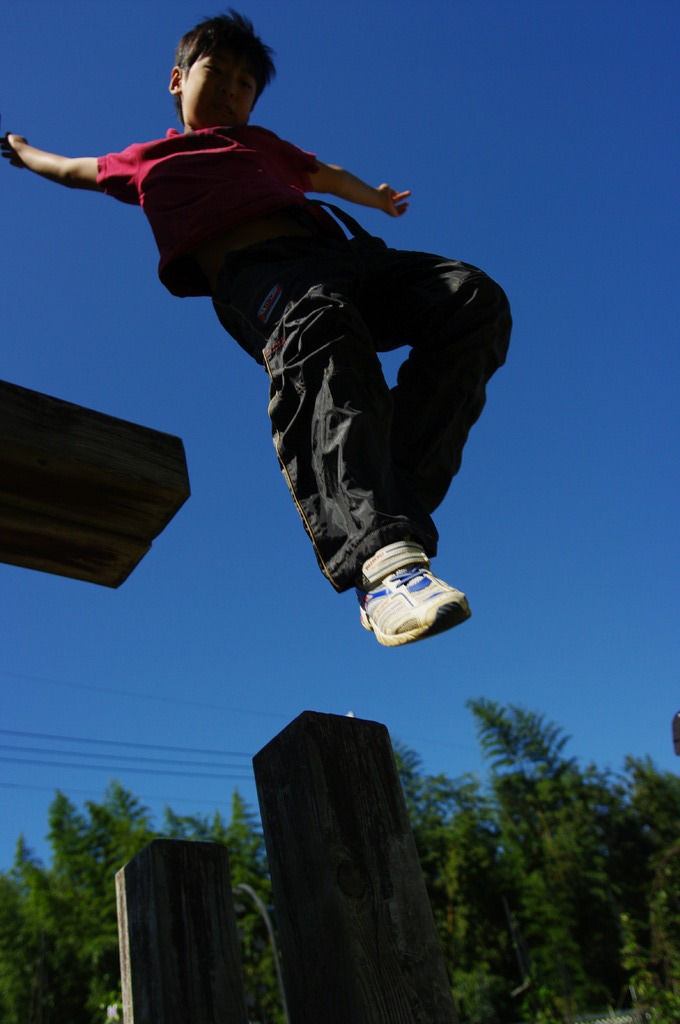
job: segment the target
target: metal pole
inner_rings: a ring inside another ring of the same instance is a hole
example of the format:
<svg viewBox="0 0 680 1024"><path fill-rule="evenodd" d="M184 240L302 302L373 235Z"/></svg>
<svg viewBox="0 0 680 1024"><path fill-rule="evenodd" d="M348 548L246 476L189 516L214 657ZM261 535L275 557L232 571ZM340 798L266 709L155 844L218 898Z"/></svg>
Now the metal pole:
<svg viewBox="0 0 680 1024"><path fill-rule="evenodd" d="M233 887L233 893L244 892L251 898L258 910L265 924L274 956L274 965L286 1024L290 1024L286 998L275 935L271 918L265 904L252 887L245 883L240 883Z"/></svg>

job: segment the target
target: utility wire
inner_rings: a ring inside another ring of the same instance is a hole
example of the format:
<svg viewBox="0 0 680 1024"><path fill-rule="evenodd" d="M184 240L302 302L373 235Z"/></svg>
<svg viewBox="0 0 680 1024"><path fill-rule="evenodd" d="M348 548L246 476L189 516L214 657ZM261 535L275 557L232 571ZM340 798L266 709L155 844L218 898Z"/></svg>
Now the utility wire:
<svg viewBox="0 0 680 1024"><path fill-rule="evenodd" d="M145 692L138 692L123 689L56 679L43 676L15 672L0 667L0 676L46 685L111 694L141 700L148 700L171 704L190 706L236 714L275 719L288 722L287 714L251 708L235 707L217 703L193 700ZM454 741L409 735L403 738L410 744L426 743L453 750L464 750L477 753L477 747L471 744Z"/></svg>
<svg viewBox="0 0 680 1024"><path fill-rule="evenodd" d="M233 714L243 714L285 720L284 714L259 709L237 708L218 703L192 700L145 692L139 692L116 688L91 684L79 683L14 672L0 668L0 675L31 682L74 689L93 691L99 694L110 694L132 698L136 700L146 699L164 703L197 707L227 712Z"/></svg>
<svg viewBox="0 0 680 1024"><path fill-rule="evenodd" d="M186 767L210 767L214 769L239 770L246 770L247 764L233 764L213 763L200 760L182 760L167 758L159 758L149 757L139 754L134 755L116 754L116 760L127 762L140 762L160 765L165 764ZM49 754L49 755L64 756L87 757L98 760L110 757L110 754L101 754L89 751L81 753L77 751L56 749L47 747L37 747L13 744L0 743L0 750L11 751L15 753Z"/></svg>
<svg viewBox="0 0 680 1024"><path fill-rule="evenodd" d="M48 761L39 759L10 757L0 756L0 762L58 768L72 768L80 770L89 770L113 772L118 772L122 770L132 773L160 775L189 778L236 779L248 779L252 777L252 773L248 772L245 766L238 766L243 774L207 772L189 772L167 769L156 769L140 767L131 767L123 768L119 765L98 765L57 761Z"/></svg>
<svg viewBox="0 0 680 1024"><path fill-rule="evenodd" d="M57 734L31 732L0 728L0 734L24 738L54 740L68 742L123 747L139 749L164 751L169 752L203 754L208 756L227 756L251 758L252 754L242 752L201 748L173 746L118 740L65 736Z"/></svg>
<svg viewBox="0 0 680 1024"><path fill-rule="evenodd" d="M252 770L249 764L222 763L205 760L178 758L151 757L140 754L115 753L115 764L96 764L90 762L111 759L111 754L102 754L91 751L63 750L52 747L13 744L0 742L0 750L22 755L32 754L47 755L60 758L73 757L80 759L76 762L46 760L22 756L18 757L3 755L0 759L3 763L28 764L34 766L76 768L114 772L131 772L192 778L247 779L252 778ZM250 759L250 755L240 752L183 747L118 740L65 736L57 734L30 732L2 728L0 734L17 738L36 739L104 747L157 751L180 754L195 753L204 757L227 756ZM211 769L206 771L183 770L196 768ZM140 765L173 766L152 768Z"/></svg>

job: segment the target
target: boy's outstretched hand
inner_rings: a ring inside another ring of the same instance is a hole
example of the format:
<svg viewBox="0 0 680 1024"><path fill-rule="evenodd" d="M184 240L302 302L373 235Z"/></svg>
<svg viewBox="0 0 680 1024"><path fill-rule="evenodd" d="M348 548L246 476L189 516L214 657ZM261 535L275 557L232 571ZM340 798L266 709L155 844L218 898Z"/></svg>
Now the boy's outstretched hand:
<svg viewBox="0 0 680 1024"><path fill-rule="evenodd" d="M385 212L394 217L402 216L408 208L408 204L407 200L411 194L410 190L401 192L397 192L387 184L381 184L377 190L381 195L383 202L382 208Z"/></svg>
<svg viewBox="0 0 680 1024"><path fill-rule="evenodd" d="M26 145L27 141L24 137L8 133L0 139L0 149L2 157L9 160L11 165L22 168L26 166L16 151L15 147L15 143Z"/></svg>
<svg viewBox="0 0 680 1024"><path fill-rule="evenodd" d="M310 174L312 186L311 191L331 194L354 203L382 210L390 216L399 217L405 213L408 207L407 200L410 196L410 191L398 192L385 182L377 187L372 186L340 166L327 164L317 159L318 170Z"/></svg>
<svg viewBox="0 0 680 1024"><path fill-rule="evenodd" d="M37 149L29 144L25 137L8 132L4 137L0 137L0 150L2 157L8 160L14 166L27 169L49 180L67 187L103 191L97 183L98 169L97 158L91 157L70 158Z"/></svg>

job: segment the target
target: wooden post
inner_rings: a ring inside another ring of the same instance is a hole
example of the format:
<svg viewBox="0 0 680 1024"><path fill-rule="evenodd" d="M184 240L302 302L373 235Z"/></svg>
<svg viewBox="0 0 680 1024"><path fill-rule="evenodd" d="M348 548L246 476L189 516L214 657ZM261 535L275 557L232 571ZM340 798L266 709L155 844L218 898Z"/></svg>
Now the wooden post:
<svg viewBox="0 0 680 1024"><path fill-rule="evenodd" d="M190 494L183 444L179 438L84 408L56 398L0 381L0 561L112 587L121 585Z"/></svg>
<svg viewBox="0 0 680 1024"><path fill-rule="evenodd" d="M254 766L273 887L289 1009L294 1024L456 1024L457 1017L386 728L378 723L306 711L255 756Z"/></svg>
<svg viewBox="0 0 680 1024"><path fill-rule="evenodd" d="M217 843L156 839L116 874L116 883L124 1017L125 1024L248 1024L227 849Z"/></svg>

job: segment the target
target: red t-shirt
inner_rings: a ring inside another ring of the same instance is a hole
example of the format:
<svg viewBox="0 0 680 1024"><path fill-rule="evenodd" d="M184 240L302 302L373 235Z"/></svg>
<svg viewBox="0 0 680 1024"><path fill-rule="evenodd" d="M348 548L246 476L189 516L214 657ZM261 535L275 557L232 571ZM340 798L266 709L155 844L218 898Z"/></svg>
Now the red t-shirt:
<svg viewBox="0 0 680 1024"><path fill-rule="evenodd" d="M272 213L285 207L306 205L305 192L311 188L310 174L318 169L316 158L261 127L247 125L240 127L219 127L182 134L171 128L164 139L133 144L121 152L99 157L97 180L106 193L124 202L141 205L151 225L160 254L159 275L162 282L173 294L181 296L210 294L200 267L187 255L215 236L249 220ZM320 211L318 215L327 228L332 219Z"/></svg>

